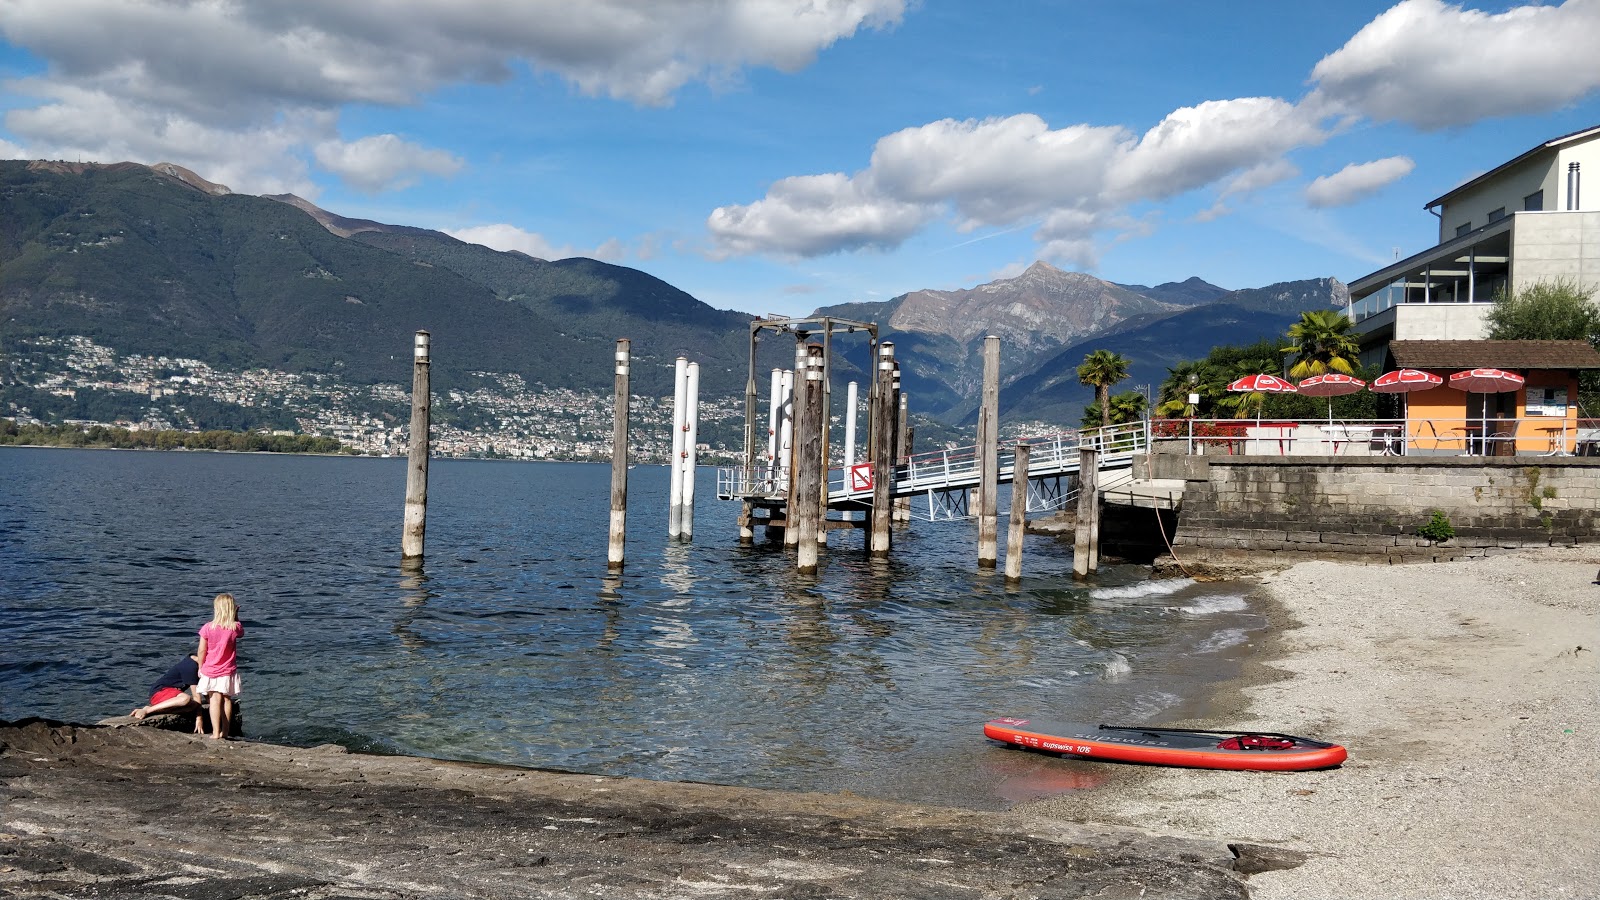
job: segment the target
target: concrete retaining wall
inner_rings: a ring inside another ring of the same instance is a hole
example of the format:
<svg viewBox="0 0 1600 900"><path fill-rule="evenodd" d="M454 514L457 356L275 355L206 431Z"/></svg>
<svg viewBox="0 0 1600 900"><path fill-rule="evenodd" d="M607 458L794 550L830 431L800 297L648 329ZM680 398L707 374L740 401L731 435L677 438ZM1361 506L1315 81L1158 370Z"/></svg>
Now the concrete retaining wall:
<svg viewBox="0 0 1600 900"><path fill-rule="evenodd" d="M1529 546L1568 545L1600 541L1600 459L1526 457L1498 459L1487 458L1195 457L1165 458L1158 455L1149 461L1153 468L1173 467L1166 476L1187 479L1173 548L1180 559L1221 563L1258 563L1316 558L1365 558L1371 561L1402 562L1464 558ZM1443 513L1455 530L1455 537L1438 544L1417 535L1436 509Z"/></svg>

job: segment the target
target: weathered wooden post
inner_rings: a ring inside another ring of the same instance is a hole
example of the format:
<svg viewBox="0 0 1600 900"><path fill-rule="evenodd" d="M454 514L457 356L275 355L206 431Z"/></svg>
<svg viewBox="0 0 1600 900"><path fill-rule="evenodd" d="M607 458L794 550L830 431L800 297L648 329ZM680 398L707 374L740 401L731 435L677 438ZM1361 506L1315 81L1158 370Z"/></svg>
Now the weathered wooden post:
<svg viewBox="0 0 1600 900"><path fill-rule="evenodd" d="M615 354L614 419L612 460L611 499L608 557L608 570L620 570L624 567L628 457L628 424L630 393L630 340L618 339Z"/></svg>
<svg viewBox="0 0 1600 900"><path fill-rule="evenodd" d="M690 362L686 371L684 438L682 464L683 470L680 482L681 507L680 512L680 538L685 541L692 541L693 531L695 487L698 459L698 402L699 372L698 363Z"/></svg>
<svg viewBox="0 0 1600 900"><path fill-rule="evenodd" d="M687 430L685 415L686 410L685 393L687 382L686 374L688 365L686 357L678 356L675 363L671 433L671 445L669 461L669 504L668 539L677 539L681 532L683 497L683 471L682 462L685 434Z"/></svg>
<svg viewBox="0 0 1600 900"><path fill-rule="evenodd" d="M895 453L897 464L908 464L912 451L912 434L908 419L908 396L902 392L900 379L901 371L897 363L896 372L895 392L898 396L896 428L896 449ZM897 497L893 503L893 521L899 523L909 523L911 519L911 496Z"/></svg>
<svg viewBox="0 0 1600 900"><path fill-rule="evenodd" d="M804 332L796 332L796 356L791 378L788 408L790 420L791 443L785 458L785 465L789 468L788 489L785 507L786 526L784 532L784 547L795 547L799 541L798 524L798 491L800 454L799 447L806 439L804 432L808 424L801 413L804 401L805 376L808 363L807 346Z"/></svg>
<svg viewBox="0 0 1600 900"><path fill-rule="evenodd" d="M893 451L892 436L898 403L893 392L895 364L893 342L884 341L879 346L879 358L875 394L871 408L871 436L873 496L870 518L870 532L869 551L872 555L887 555L891 548L891 514L893 478Z"/></svg>
<svg viewBox="0 0 1600 900"><path fill-rule="evenodd" d="M429 331L417 331L414 340L414 367L406 493L402 547L403 560L420 562L424 553L424 545L430 448L430 423L431 393L430 384L431 338Z"/></svg>
<svg viewBox="0 0 1600 900"><path fill-rule="evenodd" d="M795 453L795 506L791 513L797 521L797 571L802 574L814 574L818 566L822 500L821 488L824 460L823 452L825 403L824 372L821 346L809 345L803 373L797 372L799 410L797 420L800 436Z"/></svg>
<svg viewBox="0 0 1600 900"><path fill-rule="evenodd" d="M1026 526L1026 512L1028 492L1028 473L1031 448L1019 440L1015 448L1008 535L1005 564L1005 576L1008 581L1017 581L1021 579L1023 545Z"/></svg>
<svg viewBox="0 0 1600 900"><path fill-rule="evenodd" d="M1098 533L1097 522L1099 499L1097 482L1099 453L1091 442L1081 446L1079 455L1078 504L1074 548L1074 576L1081 578L1098 571Z"/></svg>
<svg viewBox="0 0 1600 900"><path fill-rule="evenodd" d="M999 378L999 338L993 335L985 336L983 352L983 373L982 396L978 425L978 449L980 473L978 531L978 564L980 568L995 568L998 557L998 528L997 505L998 483L998 406Z"/></svg>

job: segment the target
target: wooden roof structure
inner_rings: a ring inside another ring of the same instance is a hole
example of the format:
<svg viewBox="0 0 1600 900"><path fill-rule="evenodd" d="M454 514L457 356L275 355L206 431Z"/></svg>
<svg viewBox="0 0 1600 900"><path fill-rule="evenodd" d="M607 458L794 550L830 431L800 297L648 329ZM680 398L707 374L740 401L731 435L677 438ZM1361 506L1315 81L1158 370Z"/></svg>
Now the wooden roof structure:
<svg viewBox="0 0 1600 900"><path fill-rule="evenodd" d="M1578 340L1396 340L1387 344L1392 367L1426 369L1493 367L1503 369L1543 369L1552 370L1600 369L1600 353L1586 341Z"/></svg>

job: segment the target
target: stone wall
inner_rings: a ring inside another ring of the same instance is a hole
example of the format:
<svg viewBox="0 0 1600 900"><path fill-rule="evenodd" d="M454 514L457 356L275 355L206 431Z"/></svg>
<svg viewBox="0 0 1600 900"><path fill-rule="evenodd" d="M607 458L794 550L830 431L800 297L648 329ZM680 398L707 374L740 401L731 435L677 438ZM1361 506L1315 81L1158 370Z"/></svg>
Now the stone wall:
<svg viewBox="0 0 1600 900"><path fill-rule="evenodd" d="M1173 467L1169 476L1187 479L1173 548L1179 559L1221 563L1291 562L1306 558L1365 558L1379 563L1442 560L1487 555L1509 548L1600 542L1600 459L1527 457L1501 458L1190 457L1164 461L1159 455L1151 461ZM1455 536L1438 544L1417 534L1437 509L1455 529Z"/></svg>

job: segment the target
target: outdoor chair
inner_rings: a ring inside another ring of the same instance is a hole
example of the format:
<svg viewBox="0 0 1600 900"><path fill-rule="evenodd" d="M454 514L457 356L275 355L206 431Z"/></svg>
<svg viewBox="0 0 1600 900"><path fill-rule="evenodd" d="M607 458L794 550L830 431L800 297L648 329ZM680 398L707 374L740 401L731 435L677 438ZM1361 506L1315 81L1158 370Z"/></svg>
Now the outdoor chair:
<svg viewBox="0 0 1600 900"><path fill-rule="evenodd" d="M1512 419L1490 420L1484 439L1484 455L1499 456L1514 456L1516 452L1516 436L1520 420Z"/></svg>

